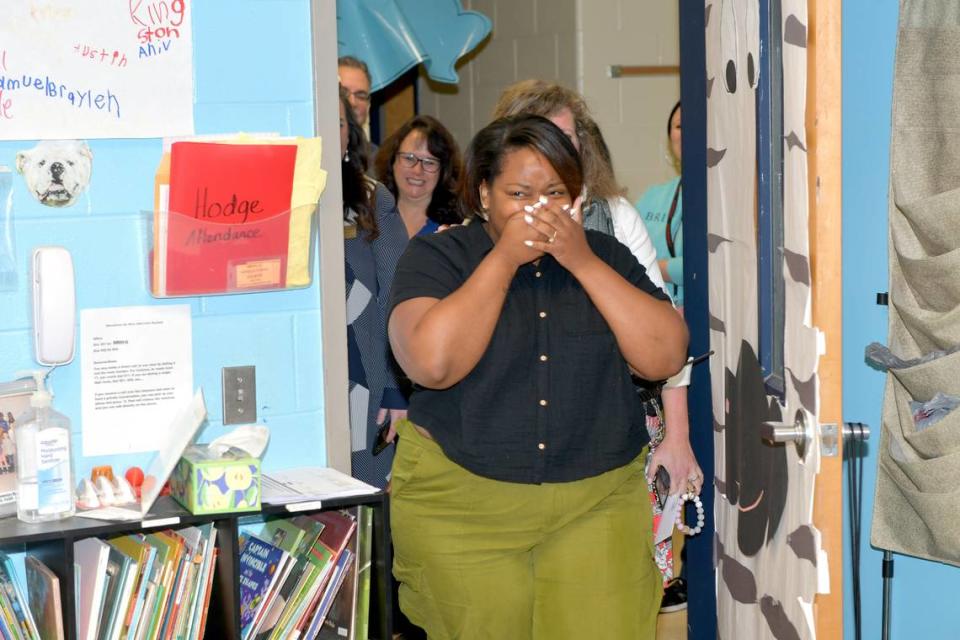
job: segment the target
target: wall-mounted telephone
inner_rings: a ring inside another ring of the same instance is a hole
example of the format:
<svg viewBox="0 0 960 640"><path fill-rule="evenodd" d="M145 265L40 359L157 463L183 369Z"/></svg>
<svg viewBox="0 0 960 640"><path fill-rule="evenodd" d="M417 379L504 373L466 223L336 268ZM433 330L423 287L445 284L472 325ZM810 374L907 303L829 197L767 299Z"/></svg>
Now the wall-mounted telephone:
<svg viewBox="0 0 960 640"><path fill-rule="evenodd" d="M67 248L56 246L41 246L32 250L31 271L35 357L38 363L45 366L61 365L71 362L74 356L76 312L74 273L72 257Z"/></svg>

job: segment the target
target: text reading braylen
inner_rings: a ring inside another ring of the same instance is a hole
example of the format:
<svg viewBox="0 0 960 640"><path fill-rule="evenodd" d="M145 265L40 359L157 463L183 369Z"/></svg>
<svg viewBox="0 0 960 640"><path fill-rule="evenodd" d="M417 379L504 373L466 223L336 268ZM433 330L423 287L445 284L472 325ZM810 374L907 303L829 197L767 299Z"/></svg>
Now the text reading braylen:
<svg viewBox="0 0 960 640"><path fill-rule="evenodd" d="M48 76L42 77L23 74L18 76L0 75L0 92L5 91L13 92L31 89L43 92L47 97L64 101L79 109L87 109L103 111L113 114L119 119L121 115L120 104L117 96L108 89L105 93L95 93L91 88L84 91L56 82Z"/></svg>

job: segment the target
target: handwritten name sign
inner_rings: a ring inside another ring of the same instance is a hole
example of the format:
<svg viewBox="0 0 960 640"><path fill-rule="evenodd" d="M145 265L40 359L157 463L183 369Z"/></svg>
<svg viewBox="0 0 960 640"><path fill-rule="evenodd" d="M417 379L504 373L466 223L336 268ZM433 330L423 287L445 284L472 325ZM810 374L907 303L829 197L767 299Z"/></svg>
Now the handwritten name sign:
<svg viewBox="0 0 960 640"><path fill-rule="evenodd" d="M94 3L83 0L7 0L4 4L4 18L0 23L0 140L143 137L177 136L194 134L193 111L191 0L106 0Z"/></svg>
<svg viewBox="0 0 960 640"><path fill-rule="evenodd" d="M169 201L164 242L166 295L199 295L242 290L284 287L289 246L291 197L297 150L296 146L281 144L227 144L187 141L174 143L171 148Z"/></svg>
<svg viewBox="0 0 960 640"><path fill-rule="evenodd" d="M241 222L246 223L250 214L261 214L265 210L258 199L238 199L236 192L230 195L226 202L215 200L209 200L209 188L205 186L196 190L196 206L194 212L194 218L209 219L223 218L230 219L239 217Z"/></svg>

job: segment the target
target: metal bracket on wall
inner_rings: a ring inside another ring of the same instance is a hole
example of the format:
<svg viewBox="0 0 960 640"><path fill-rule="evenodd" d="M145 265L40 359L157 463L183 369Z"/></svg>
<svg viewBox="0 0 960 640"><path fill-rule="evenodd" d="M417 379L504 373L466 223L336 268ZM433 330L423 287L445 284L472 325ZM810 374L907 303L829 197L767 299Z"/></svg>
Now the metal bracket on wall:
<svg viewBox="0 0 960 640"><path fill-rule="evenodd" d="M676 65L647 65L643 66L631 65L610 65L608 68L608 74L610 78L633 77L637 77L659 75L679 75L680 67Z"/></svg>
<svg viewBox="0 0 960 640"><path fill-rule="evenodd" d="M820 424L821 455L825 457L834 457L838 455L839 449L839 438L842 437L845 444L866 442L870 436L870 427L862 423L844 422L842 428L842 435L836 423L824 423Z"/></svg>
<svg viewBox="0 0 960 640"><path fill-rule="evenodd" d="M834 457L838 455L838 425L835 423L823 423L820 425L821 455L825 457Z"/></svg>

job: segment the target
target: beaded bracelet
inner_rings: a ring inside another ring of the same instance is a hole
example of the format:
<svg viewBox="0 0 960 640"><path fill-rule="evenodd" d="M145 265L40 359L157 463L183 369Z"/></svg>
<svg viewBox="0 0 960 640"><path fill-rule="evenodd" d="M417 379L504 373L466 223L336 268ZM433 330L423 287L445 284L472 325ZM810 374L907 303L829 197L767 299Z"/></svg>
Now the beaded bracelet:
<svg viewBox="0 0 960 640"><path fill-rule="evenodd" d="M693 536L700 533L705 523L704 508L699 496L691 492L681 494L677 507L676 528L687 536ZM697 514L697 525L693 528L688 527L684 522L683 518L684 510L684 504L693 501Z"/></svg>

